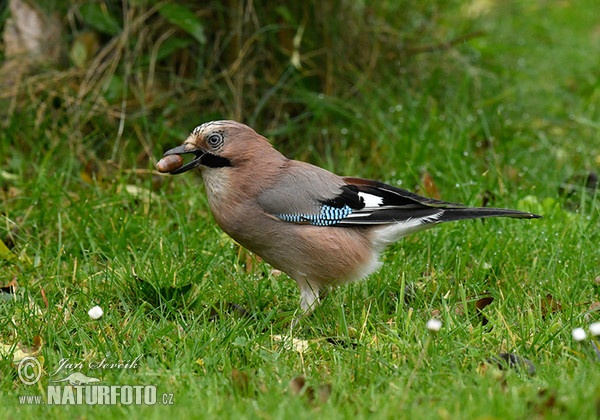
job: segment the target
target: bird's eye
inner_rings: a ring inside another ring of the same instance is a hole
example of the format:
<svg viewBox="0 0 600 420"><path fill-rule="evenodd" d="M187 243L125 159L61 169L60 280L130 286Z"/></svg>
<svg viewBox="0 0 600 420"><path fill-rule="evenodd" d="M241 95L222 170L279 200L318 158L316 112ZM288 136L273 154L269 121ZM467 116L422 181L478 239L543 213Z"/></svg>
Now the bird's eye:
<svg viewBox="0 0 600 420"><path fill-rule="evenodd" d="M223 138L221 134L219 133L214 133L209 136L208 135L207 141L208 145L214 148L219 147L223 142Z"/></svg>

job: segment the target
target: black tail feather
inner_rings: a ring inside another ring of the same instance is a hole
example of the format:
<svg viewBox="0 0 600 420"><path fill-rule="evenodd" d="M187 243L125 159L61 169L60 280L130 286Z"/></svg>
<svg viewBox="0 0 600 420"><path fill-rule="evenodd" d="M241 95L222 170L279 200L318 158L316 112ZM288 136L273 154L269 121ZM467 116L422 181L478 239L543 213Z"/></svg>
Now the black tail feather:
<svg viewBox="0 0 600 420"><path fill-rule="evenodd" d="M494 217L506 217L524 219L531 219L540 218L541 216L531 213L508 209L496 208L470 208L466 207L464 208L444 208L442 216L437 220L440 222L445 222L470 219Z"/></svg>

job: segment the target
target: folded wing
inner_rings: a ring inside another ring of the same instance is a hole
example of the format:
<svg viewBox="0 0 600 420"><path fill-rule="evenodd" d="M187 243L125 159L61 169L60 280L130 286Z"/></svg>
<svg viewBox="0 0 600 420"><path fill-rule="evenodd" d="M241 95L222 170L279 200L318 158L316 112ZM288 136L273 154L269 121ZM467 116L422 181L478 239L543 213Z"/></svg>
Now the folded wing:
<svg viewBox="0 0 600 420"><path fill-rule="evenodd" d="M422 225L465 219L496 217L527 218L538 218L534 214L515 210L495 208L470 208L459 204L427 198L411 192L380 182L366 179L349 177L322 178L323 173L305 171L298 171L303 175L291 176L276 185L273 190L264 193L259 200L265 211L275 218L286 222L318 226L351 227L404 224L412 231ZM294 174L294 170L287 173Z"/></svg>

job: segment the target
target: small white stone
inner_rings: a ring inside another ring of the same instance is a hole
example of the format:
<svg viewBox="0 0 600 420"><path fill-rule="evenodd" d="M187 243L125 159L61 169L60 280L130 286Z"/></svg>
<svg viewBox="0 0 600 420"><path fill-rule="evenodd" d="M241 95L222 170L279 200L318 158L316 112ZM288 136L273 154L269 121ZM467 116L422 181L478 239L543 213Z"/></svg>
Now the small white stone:
<svg viewBox="0 0 600 420"><path fill-rule="evenodd" d="M595 336L599 336L600 334L600 322L597 322L590 324L589 329L591 334Z"/></svg>
<svg viewBox="0 0 600 420"><path fill-rule="evenodd" d="M88 311L88 315L93 319L96 320L103 316L103 312L102 308L98 306L94 306Z"/></svg>
<svg viewBox="0 0 600 420"><path fill-rule="evenodd" d="M584 329L582 328L574 328L572 332L572 336L575 341L582 341L586 339L587 337L587 335Z"/></svg>
<svg viewBox="0 0 600 420"><path fill-rule="evenodd" d="M442 327L442 323L440 320L436 319L431 319L427 321L426 328L430 331L434 332L438 332L441 328Z"/></svg>

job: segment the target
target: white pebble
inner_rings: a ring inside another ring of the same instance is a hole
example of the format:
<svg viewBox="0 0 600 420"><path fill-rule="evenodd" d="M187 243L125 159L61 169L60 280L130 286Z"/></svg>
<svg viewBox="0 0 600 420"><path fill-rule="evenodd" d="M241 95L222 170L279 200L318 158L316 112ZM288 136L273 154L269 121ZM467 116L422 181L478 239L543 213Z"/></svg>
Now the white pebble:
<svg viewBox="0 0 600 420"><path fill-rule="evenodd" d="M431 319L427 321L426 328L430 331L436 332L440 330L442 326L442 322L440 320L436 319Z"/></svg>
<svg viewBox="0 0 600 420"><path fill-rule="evenodd" d="M599 336L600 334L600 322L594 322L596 323L592 323L589 327L590 333L595 336Z"/></svg>
<svg viewBox="0 0 600 420"><path fill-rule="evenodd" d="M574 328L572 332L572 336L575 341L582 341L586 339L587 337L587 335L584 329L582 328Z"/></svg>
<svg viewBox="0 0 600 420"><path fill-rule="evenodd" d="M88 312L89 317L95 320L99 319L103 315L103 311L101 307L97 306L93 306Z"/></svg>

